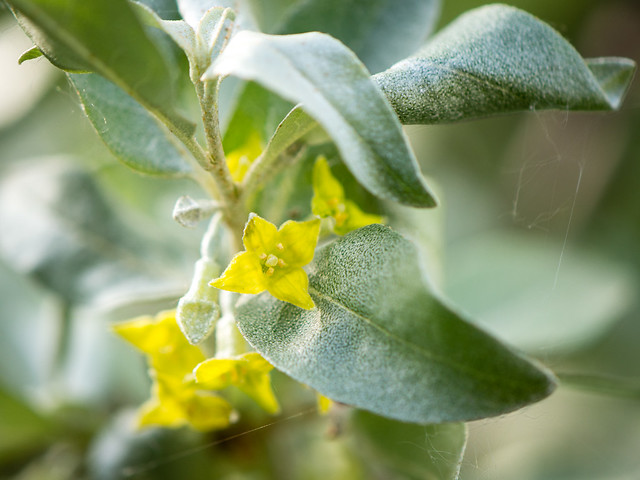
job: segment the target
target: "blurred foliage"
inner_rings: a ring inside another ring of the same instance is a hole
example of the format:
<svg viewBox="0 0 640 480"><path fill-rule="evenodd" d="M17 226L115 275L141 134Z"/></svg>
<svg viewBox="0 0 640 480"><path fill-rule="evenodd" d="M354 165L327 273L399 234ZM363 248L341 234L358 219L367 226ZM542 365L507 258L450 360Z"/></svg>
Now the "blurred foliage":
<svg viewBox="0 0 640 480"><path fill-rule="evenodd" d="M24 276L16 270L16 254L5 255L0 264L0 478L32 479L93 478L287 479L428 478L422 469L432 470L449 425L434 436L424 427L388 428L362 413L353 418L340 407L329 418L316 415L313 396L281 375L275 385L285 413L273 421L250 409L231 430L204 436L185 430L132 432L128 409L145 397L148 387L143 360L108 333L109 322L171 306L186 287L202 231L185 231L171 221L169 213L176 196L199 191L187 182L143 178L115 162L94 133L66 81L41 58L19 67L38 69L13 78L3 63L3 91L14 92L22 103L12 115L0 108L0 175L4 182L21 169L24 178L45 177L43 185L57 176L33 160L64 155L66 166L91 184L90 197L99 196L105 218L113 211L126 212L109 235L129 228L155 251L137 255L136 265L153 271L157 266L150 258L162 258L171 286L161 294L112 297L108 303L70 307L56 292L76 296L78 286ZM525 349L559 371L596 373L640 379L640 302L635 294L640 284L640 84L636 78L621 111L605 115L535 112L460 124L407 128L424 173L436 182L443 212L382 212L389 215L421 217L425 231L437 230L442 221L442 265L428 265L435 283L497 335ZM518 478L523 480L636 478L640 473L637 455L639 401L595 396L562 388L557 395L535 406L500 419L470 423L469 444L462 465L462 479ZM542 18L567 37L585 57L615 55L640 60L640 8L635 0L514 0L509 3ZM525 298L507 298L526 314L506 327L481 314L483 308L504 319L502 292L514 273L528 281L531 294ZM0 54L16 58L29 47L6 11L0 5ZM1 209L15 217L11 225L2 220L2 228L22 229L36 210L29 206L35 195L25 193L24 204L2 204ZM444 1L438 29L465 11L488 1ZM60 359L57 352L58 318L65 317L71 334L69 358ZM527 261L496 266L490 259L511 252ZM156 0L151 3L175 19L175 2ZM367 457L390 456L381 471L372 470ZM585 322L557 298L585 307ZM59 376L52 378L52 363L67 365ZM602 305L597 295L605 295L605 313L591 317ZM479 281L487 296L473 296ZM471 273L468 257L481 259ZM40 234L24 230L26 242ZM87 218L105 228L99 218ZM406 441L416 450L401 448ZM37 193L42 184L29 185Z"/></svg>

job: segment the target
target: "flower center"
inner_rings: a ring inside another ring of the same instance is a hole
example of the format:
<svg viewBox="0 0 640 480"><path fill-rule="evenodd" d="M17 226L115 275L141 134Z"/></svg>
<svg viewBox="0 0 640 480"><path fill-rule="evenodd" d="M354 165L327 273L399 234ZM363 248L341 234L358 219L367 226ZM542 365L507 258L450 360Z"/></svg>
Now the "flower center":
<svg viewBox="0 0 640 480"><path fill-rule="evenodd" d="M349 216L346 211L346 207L345 203L340 201L340 199L336 197L332 197L326 202L332 210L332 216L336 222L336 226L341 227L345 223Z"/></svg>
<svg viewBox="0 0 640 480"><path fill-rule="evenodd" d="M282 259L271 253L269 254L263 252L259 257L261 261L263 273L267 276L273 276L276 267L285 267L287 266L286 262ZM284 247L282 243L278 243L275 248L279 251L283 251Z"/></svg>

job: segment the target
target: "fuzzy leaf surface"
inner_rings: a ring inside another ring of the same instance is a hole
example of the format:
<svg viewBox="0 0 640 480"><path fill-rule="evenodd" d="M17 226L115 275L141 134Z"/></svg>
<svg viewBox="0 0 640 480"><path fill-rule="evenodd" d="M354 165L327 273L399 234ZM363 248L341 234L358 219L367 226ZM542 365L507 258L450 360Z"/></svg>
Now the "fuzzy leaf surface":
<svg viewBox="0 0 640 480"><path fill-rule="evenodd" d="M302 108L322 126L335 142L345 163L363 186L379 197L418 207L431 207L436 204L420 173L419 167L398 121L384 96L371 80L367 71L351 51L330 36L315 32L303 34L278 36L242 31L232 38L224 52L204 75L209 78L230 75L257 82L290 101L302 104Z"/></svg>
<svg viewBox="0 0 640 480"><path fill-rule="evenodd" d="M503 5L488 5L466 13L437 35L415 55L374 76L375 80L387 96L403 124L436 124L530 109L610 110L618 108L635 70L635 62L624 58L604 58L585 61L565 39L548 25L531 15L518 9Z"/></svg>
<svg viewBox="0 0 640 480"><path fill-rule="evenodd" d="M427 288L419 270L417 254L411 243L384 225L371 225L349 233L340 239L317 250L309 271L309 291L318 308L306 311L263 294L252 298L239 307L237 318L239 327L246 339L274 366L336 401L356 406L386 417L413 423L434 423L464 421L498 415L537 401L551 393L555 384L550 374L467 322L444 304Z"/></svg>
<svg viewBox="0 0 640 480"><path fill-rule="evenodd" d="M109 79L143 104L165 115L186 131L191 131L194 127L173 112L174 100L173 86L177 73L170 70L167 59L148 35L127 0L93 0L89 2L78 2L71 0L9 0L8 4L12 7L22 27L53 64L65 70L74 71L94 71Z"/></svg>
<svg viewBox="0 0 640 480"><path fill-rule="evenodd" d="M100 137L118 159L131 168L142 173L166 176L186 176L192 171L191 167L175 138L138 102L114 84L96 74L70 74L69 78L81 100L84 112Z"/></svg>

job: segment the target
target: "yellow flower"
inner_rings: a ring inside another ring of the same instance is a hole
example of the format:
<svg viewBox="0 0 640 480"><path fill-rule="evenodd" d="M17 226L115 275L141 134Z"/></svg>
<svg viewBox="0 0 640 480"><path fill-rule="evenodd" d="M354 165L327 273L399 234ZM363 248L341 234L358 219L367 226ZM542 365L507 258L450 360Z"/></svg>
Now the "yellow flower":
<svg viewBox="0 0 640 480"><path fill-rule="evenodd" d="M149 359L151 368L161 373L167 378L180 382L191 376L194 367L206 358L199 348L189 343L180 330L175 318L175 311L165 311L159 313L155 318L151 316L142 316L126 322L118 324L113 327L116 333L147 355Z"/></svg>
<svg viewBox="0 0 640 480"><path fill-rule="evenodd" d="M226 161L233 180L238 183L242 182L246 173L255 159L262 153L263 147L260 137L254 130L248 138L243 146L232 151L226 155Z"/></svg>
<svg viewBox="0 0 640 480"><path fill-rule="evenodd" d="M174 311L160 312L156 317L144 316L114 326L115 332L146 354L149 360L151 376L153 380L151 397L138 411L138 426L153 426L178 427L187 424L198 430L207 430L226 427L230 423L233 410L231 405L224 399L197 386L194 379L193 370L196 366L205 360L205 356L198 347L191 345L184 337L177 324Z"/></svg>
<svg viewBox="0 0 640 480"><path fill-rule="evenodd" d="M316 396L318 412L323 415L328 413L331 408L333 401L329 398L323 395L316 391Z"/></svg>
<svg viewBox="0 0 640 480"><path fill-rule="evenodd" d="M216 390L221 390L233 385L249 396L267 412L273 414L279 412L279 406L271 387L269 372L274 368L258 352L249 352L234 358L215 358L209 359L197 366L194 373L197 384L205 388Z"/></svg>
<svg viewBox="0 0 640 480"><path fill-rule="evenodd" d="M174 428L188 425L197 430L206 431L225 428L230 425L233 415L233 410L231 404L221 397L210 392L199 389L193 380L178 385L170 379L159 375L154 379L151 398L141 406L138 415L138 427L157 426L162 426Z"/></svg>
<svg viewBox="0 0 640 480"><path fill-rule="evenodd" d="M320 223L319 219L302 222L287 221L278 229L271 223L252 213L244 229L243 242L245 250L234 257L227 268L220 277L211 281L210 285L220 289L249 294L257 294L266 290L275 297L305 309L312 309L315 305L308 292L308 277L302 267L312 260L319 233Z"/></svg>
<svg viewBox="0 0 640 480"><path fill-rule="evenodd" d="M315 163L313 171L313 184L314 196L312 200L312 213L322 218L332 217L334 221L333 229L336 234L343 235L351 231L373 223L380 223L384 220L378 215L364 213L355 203L345 198L344 189L337 179L332 175L327 160L320 155Z"/></svg>

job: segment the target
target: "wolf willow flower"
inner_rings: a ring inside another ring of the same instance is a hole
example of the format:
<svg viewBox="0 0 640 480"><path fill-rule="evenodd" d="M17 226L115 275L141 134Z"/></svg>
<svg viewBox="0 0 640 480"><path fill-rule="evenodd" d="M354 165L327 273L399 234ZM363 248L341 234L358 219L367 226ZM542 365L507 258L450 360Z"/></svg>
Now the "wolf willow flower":
<svg viewBox="0 0 640 480"><path fill-rule="evenodd" d="M232 359L220 358L209 359L202 363L193 371L199 385L215 390L220 390L233 385L249 396L267 412L273 414L279 412L279 406L271 387L269 373L273 368L258 352L249 352Z"/></svg>
<svg viewBox="0 0 640 480"><path fill-rule="evenodd" d="M242 182L246 173L255 159L260 155L263 149L263 146L259 136L256 132L253 132L242 147L233 150L227 154L226 159L227 165L231 174L232 178L235 182Z"/></svg>
<svg viewBox="0 0 640 480"><path fill-rule="evenodd" d="M210 285L220 289L249 294L257 294L266 290L277 298L305 309L312 309L315 305L308 292L308 277L302 267L312 260L319 233L320 223L319 219L302 222L287 221L278 229L270 222L252 213L244 229L243 242L245 250L234 257L227 268L220 277L211 281Z"/></svg>
<svg viewBox="0 0 640 480"><path fill-rule="evenodd" d="M370 224L383 222L381 216L364 213L354 202L346 199L343 187L336 178L332 175L327 160L321 156L316 160L313 171L313 186L314 196L312 200L312 213L322 218L332 217L334 221L333 229L336 234L343 235L351 231Z"/></svg>
<svg viewBox="0 0 640 480"><path fill-rule="evenodd" d="M149 316L140 317L114 326L116 333L145 353L149 360L151 377L153 381L151 398L139 409L138 422L140 427L153 425L171 427L189 425L196 429L204 431L228 427L231 422L234 414L232 406L223 398L215 394L210 390L220 390L232 385L238 386L268 411L275 412L279 409L270 386L269 371L273 368L256 353L251 354L250 360L224 382L210 382L203 384L198 383L193 372L200 364L208 364L212 360L207 360L199 348L189 343L180 331L175 318L175 310L159 313L155 319ZM238 359L220 359L216 362L226 362L232 366Z"/></svg>

